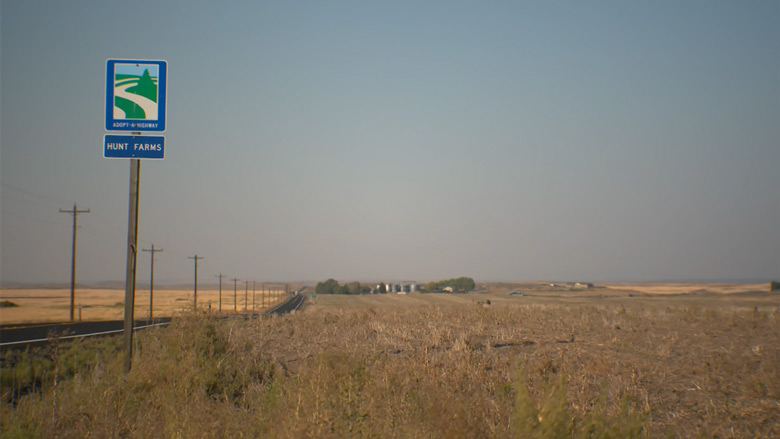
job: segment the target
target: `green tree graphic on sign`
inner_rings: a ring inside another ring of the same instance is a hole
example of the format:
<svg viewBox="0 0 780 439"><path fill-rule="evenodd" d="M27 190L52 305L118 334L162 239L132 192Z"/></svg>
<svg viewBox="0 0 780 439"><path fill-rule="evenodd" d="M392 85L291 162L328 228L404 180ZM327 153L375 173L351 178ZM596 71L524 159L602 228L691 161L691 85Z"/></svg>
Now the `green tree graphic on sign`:
<svg viewBox="0 0 780 439"><path fill-rule="evenodd" d="M125 96L114 96L114 106L122 110L124 113L124 119L147 119L147 113L143 107L143 101L139 102L130 95L134 95L154 103L158 103L158 86L154 79L150 74L146 68L141 76L123 73L117 73L115 76L115 88L126 86L125 91ZM151 115L152 119L156 116Z"/></svg>
<svg viewBox="0 0 780 439"><path fill-rule="evenodd" d="M147 98L157 103L157 85L152 79L147 69L144 72L140 78L137 85L133 87L128 88L127 92L136 94Z"/></svg>

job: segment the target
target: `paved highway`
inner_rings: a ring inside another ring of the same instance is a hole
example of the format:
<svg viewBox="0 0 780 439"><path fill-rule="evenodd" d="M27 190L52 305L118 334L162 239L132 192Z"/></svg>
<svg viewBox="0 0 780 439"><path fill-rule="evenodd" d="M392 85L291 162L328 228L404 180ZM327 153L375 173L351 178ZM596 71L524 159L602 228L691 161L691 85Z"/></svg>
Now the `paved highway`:
<svg viewBox="0 0 780 439"><path fill-rule="evenodd" d="M279 315L297 310L301 307L305 300L305 296L301 294L295 294L287 300L281 304L270 310L268 312L269 315Z"/></svg>
<svg viewBox="0 0 780 439"><path fill-rule="evenodd" d="M116 334L123 332L124 320L114 321L94 321L74 323L53 323L5 325L0 326L0 348L19 348L46 343L50 334L56 335L61 339L71 339L92 336ZM148 325L146 320L137 320L134 325L135 329L143 329L148 327L163 326L170 323L170 318L155 319L153 323Z"/></svg>
<svg viewBox="0 0 780 439"><path fill-rule="evenodd" d="M117 334L124 332L124 320L115 321L95 321L72 323L10 324L0 326L0 349L22 349L28 346L33 346L47 343L50 335L55 335L62 339L70 339L94 336ZM279 315L299 309L306 298L300 293L307 287L304 287L297 291L284 302L268 311L267 315ZM136 320L134 326L136 330L151 327L169 325L171 317L155 319L152 324L147 324L147 320ZM237 315L224 318L253 318L257 315Z"/></svg>

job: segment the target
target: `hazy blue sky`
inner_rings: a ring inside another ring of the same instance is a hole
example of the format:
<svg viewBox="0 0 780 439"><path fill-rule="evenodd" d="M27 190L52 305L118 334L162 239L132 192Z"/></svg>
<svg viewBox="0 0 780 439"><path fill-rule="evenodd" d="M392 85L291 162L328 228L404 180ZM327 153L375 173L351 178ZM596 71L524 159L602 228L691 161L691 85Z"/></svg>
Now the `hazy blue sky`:
<svg viewBox="0 0 780 439"><path fill-rule="evenodd" d="M107 58L166 59L169 68L166 159L142 162L139 240L143 248L162 247L154 272L161 281L189 281L192 275L191 255L202 255L200 278L211 283L217 273L254 280L424 280L466 275L479 280L589 280L780 279L780 1L405 2L23 1L1 1L0 281L68 281L72 219L58 208L90 208L92 213L79 216L78 276L82 281L124 280L129 162L103 159L105 68ZM139 282L148 278L149 253L139 255Z"/></svg>

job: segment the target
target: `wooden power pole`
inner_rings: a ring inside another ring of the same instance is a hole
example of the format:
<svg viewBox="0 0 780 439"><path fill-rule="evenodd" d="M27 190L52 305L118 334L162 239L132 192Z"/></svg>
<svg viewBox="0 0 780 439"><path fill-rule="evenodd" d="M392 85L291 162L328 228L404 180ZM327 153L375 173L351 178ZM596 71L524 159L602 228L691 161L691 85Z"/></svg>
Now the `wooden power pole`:
<svg viewBox="0 0 780 439"><path fill-rule="evenodd" d="M200 258L197 254L192 257L188 257L188 259L193 259L194 261L194 310L197 310L197 278L198 270L197 268L198 264L198 260L201 260L205 258L201 257Z"/></svg>
<svg viewBox="0 0 780 439"><path fill-rule="evenodd" d="M221 273L217 275L214 276L219 278L219 312L223 311L222 310L222 278L226 276Z"/></svg>
<svg viewBox="0 0 780 439"><path fill-rule="evenodd" d="M76 254L77 218L79 213L90 213L90 209L82 210L78 210L76 202L74 203L73 210L58 209L60 213L69 213L73 215L73 226L72 249L71 283L70 300L70 321L73 322L75 318L74 308L75 310L75 288L76 266Z"/></svg>
<svg viewBox="0 0 780 439"><path fill-rule="evenodd" d="M249 282L247 279L245 282L245 311L249 310L248 309L248 288Z"/></svg>
<svg viewBox="0 0 780 439"><path fill-rule="evenodd" d="M164 249L155 249L153 242L150 249L142 249L142 251L151 252L151 260L150 283L150 293L149 316L149 321L153 320L153 296L154 274L154 263L155 259L154 256L156 252L162 252Z"/></svg>
<svg viewBox="0 0 780 439"><path fill-rule="evenodd" d="M233 282L234 280L234 312L237 312L237 283L239 279L235 278L232 279Z"/></svg>

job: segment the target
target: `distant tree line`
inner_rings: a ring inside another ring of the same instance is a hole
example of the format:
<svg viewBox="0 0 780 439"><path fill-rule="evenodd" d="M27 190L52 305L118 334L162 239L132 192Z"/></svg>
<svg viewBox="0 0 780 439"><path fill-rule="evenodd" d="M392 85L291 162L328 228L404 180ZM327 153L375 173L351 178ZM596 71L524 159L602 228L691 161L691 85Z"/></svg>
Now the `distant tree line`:
<svg viewBox="0 0 780 439"><path fill-rule="evenodd" d="M455 292L467 292L475 289L476 285L473 279L469 277L459 277L457 278L449 279L436 282L430 282L426 284L426 292L436 292L445 291L445 288L449 287Z"/></svg>
<svg viewBox="0 0 780 439"><path fill-rule="evenodd" d="M371 292L371 287L363 285L358 282L351 282L340 285L335 279L330 279L318 283L315 288L315 294L349 294L354 295Z"/></svg>

